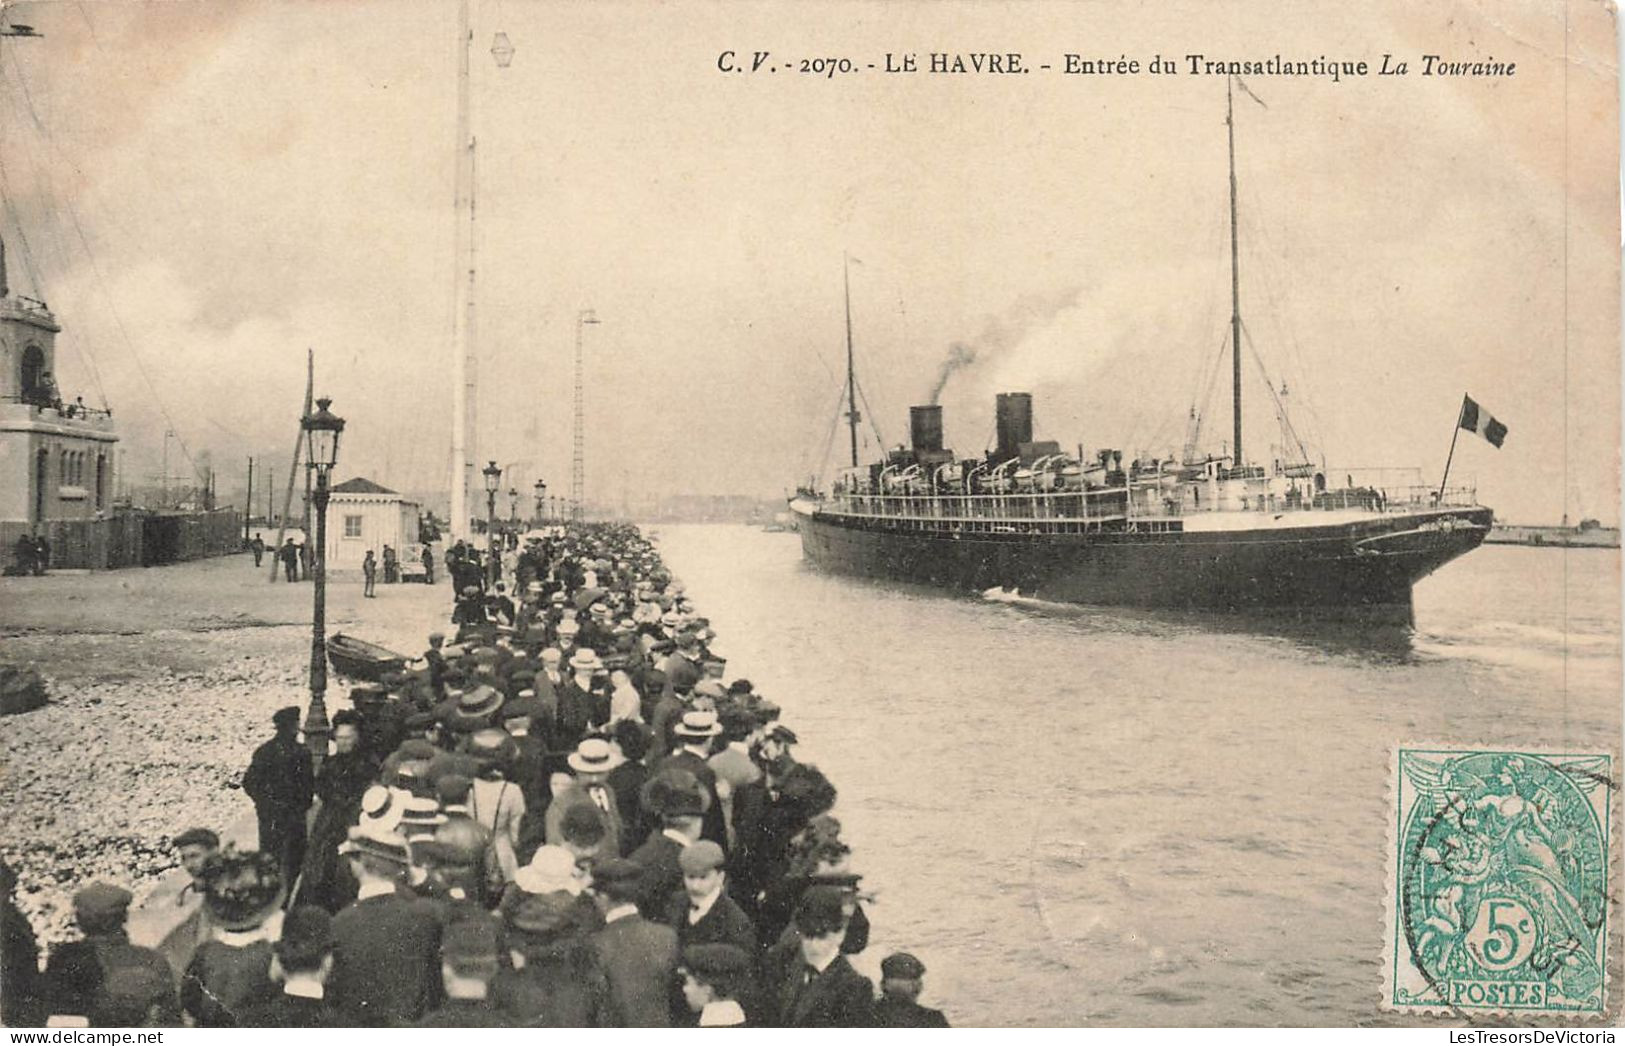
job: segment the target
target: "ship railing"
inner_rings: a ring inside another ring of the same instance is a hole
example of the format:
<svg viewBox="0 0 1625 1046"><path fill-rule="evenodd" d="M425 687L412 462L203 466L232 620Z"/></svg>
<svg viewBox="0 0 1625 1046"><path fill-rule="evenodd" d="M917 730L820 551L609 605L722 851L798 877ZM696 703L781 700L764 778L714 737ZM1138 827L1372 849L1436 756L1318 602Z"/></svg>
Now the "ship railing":
<svg viewBox="0 0 1625 1046"><path fill-rule="evenodd" d="M927 521L1015 523L1038 520L1099 521L1125 518L1127 489L1120 487L1087 491L1062 491L1046 493L936 494L907 495L848 493L833 495L825 510L850 515Z"/></svg>
<svg viewBox="0 0 1625 1046"><path fill-rule="evenodd" d="M1425 485L1357 486L1322 491L1296 490L1283 493L1255 490L1236 498L1226 498L1214 503L1203 498L1194 502L1187 500L1189 484L1173 487L1156 483L1134 483L1128 488L1127 515L1129 519L1150 519L1189 516L1215 511L1273 513L1356 510L1385 513L1402 513L1477 506L1475 486L1448 487L1441 493L1438 487Z"/></svg>

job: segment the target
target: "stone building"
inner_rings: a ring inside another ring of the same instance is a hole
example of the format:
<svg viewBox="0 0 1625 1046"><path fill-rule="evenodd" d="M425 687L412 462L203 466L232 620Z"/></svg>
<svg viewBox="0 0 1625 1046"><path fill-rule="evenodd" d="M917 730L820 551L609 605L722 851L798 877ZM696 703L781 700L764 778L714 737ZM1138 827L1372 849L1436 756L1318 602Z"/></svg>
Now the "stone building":
<svg viewBox="0 0 1625 1046"><path fill-rule="evenodd" d="M6 279L4 248L0 243L0 561L7 561L19 535L44 535L53 545L52 563L66 566L105 566L109 550L90 546L105 542L111 528L94 526L94 522L111 519L115 486L115 449L118 439L110 410L85 407L82 398L60 388L56 380L56 335L62 330L45 302L11 292Z"/></svg>

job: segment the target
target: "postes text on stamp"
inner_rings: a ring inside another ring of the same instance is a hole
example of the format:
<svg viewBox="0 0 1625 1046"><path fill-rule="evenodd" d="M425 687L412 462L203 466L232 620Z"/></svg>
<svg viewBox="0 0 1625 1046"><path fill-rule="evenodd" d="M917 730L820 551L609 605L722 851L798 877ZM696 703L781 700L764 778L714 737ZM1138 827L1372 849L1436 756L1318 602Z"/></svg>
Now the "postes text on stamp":
<svg viewBox="0 0 1625 1046"><path fill-rule="evenodd" d="M1610 800L1614 768L1611 756L1400 747L1393 767L1388 927L1384 1007L1417 1012L1582 1015L1602 1013L1605 995Z"/></svg>

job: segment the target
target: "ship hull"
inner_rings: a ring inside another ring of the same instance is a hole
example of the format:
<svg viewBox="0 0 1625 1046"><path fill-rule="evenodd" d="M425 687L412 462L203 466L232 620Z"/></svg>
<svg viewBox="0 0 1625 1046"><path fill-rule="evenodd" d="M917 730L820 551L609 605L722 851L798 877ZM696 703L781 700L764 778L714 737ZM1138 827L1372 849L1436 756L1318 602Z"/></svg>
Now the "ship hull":
<svg viewBox="0 0 1625 1046"><path fill-rule="evenodd" d="M1479 507L1391 515L1321 526L1145 533L1122 531L1083 534L963 533L900 530L893 520L824 513L804 503L798 507L805 558L820 569L867 577L903 580L977 592L997 587L1040 599L1085 604L1222 612L1344 617L1409 624L1412 617L1412 586L1419 579L1481 544L1491 524L1492 510Z"/></svg>

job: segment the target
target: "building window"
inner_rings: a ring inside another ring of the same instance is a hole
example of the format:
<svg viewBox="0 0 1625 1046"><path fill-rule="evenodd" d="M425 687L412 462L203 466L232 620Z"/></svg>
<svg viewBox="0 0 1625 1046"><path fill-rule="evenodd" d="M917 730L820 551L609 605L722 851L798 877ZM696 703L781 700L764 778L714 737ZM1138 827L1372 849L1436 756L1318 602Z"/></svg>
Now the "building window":
<svg viewBox="0 0 1625 1046"><path fill-rule="evenodd" d="M344 538L360 538L362 535L362 515L344 515Z"/></svg>
<svg viewBox="0 0 1625 1046"><path fill-rule="evenodd" d="M23 352L20 363L20 391L23 402L33 404L38 403L43 394L42 383L45 357L43 351L38 346L30 345Z"/></svg>
<svg viewBox="0 0 1625 1046"><path fill-rule="evenodd" d="M98 455L97 462L95 497L95 506L99 511L105 507L106 488L106 455Z"/></svg>

